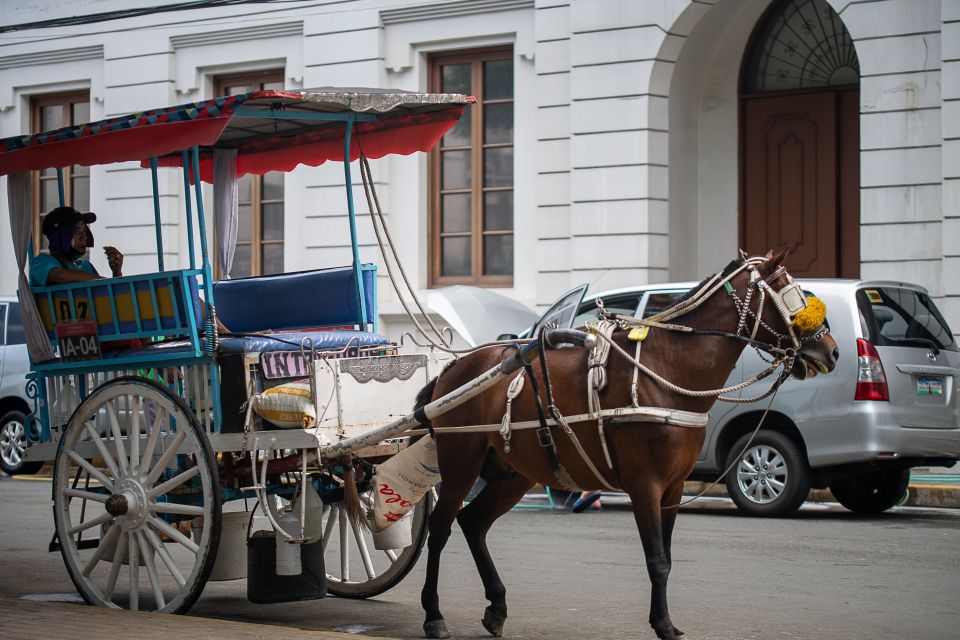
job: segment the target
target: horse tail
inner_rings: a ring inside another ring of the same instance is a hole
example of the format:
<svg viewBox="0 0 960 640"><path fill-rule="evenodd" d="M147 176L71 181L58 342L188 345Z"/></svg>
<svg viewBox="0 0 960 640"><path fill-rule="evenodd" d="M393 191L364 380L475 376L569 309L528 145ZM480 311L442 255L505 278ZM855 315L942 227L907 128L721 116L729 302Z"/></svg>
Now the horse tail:
<svg viewBox="0 0 960 640"><path fill-rule="evenodd" d="M344 474L344 506L347 515L350 520L357 523L362 527L369 527L366 511L362 504L357 490L354 467L351 460L348 465Z"/></svg>
<svg viewBox="0 0 960 640"><path fill-rule="evenodd" d="M415 411L427 405L432 400L434 391L440 376L437 376L425 385L418 393L416 397L414 408Z"/></svg>

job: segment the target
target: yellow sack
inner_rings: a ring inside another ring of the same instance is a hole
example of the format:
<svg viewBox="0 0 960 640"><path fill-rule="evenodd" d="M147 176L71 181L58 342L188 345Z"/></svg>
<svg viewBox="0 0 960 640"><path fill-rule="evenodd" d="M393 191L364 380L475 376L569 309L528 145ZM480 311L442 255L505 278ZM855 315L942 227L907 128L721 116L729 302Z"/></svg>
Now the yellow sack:
<svg viewBox="0 0 960 640"><path fill-rule="evenodd" d="M313 402L309 379L282 384L266 390L250 399L253 410L264 419L281 428L306 428L315 426L317 415L316 408Z"/></svg>

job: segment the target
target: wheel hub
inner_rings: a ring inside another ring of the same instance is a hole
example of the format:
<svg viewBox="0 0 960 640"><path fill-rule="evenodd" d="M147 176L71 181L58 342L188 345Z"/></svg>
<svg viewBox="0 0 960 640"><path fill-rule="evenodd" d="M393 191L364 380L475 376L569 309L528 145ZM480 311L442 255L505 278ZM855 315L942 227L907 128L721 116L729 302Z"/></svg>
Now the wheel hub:
<svg viewBox="0 0 960 640"><path fill-rule="evenodd" d="M132 479L125 479L120 482L117 492L108 498L105 507L110 514L118 518L120 523L127 529L139 528L146 520L148 499L145 488L138 482Z"/></svg>

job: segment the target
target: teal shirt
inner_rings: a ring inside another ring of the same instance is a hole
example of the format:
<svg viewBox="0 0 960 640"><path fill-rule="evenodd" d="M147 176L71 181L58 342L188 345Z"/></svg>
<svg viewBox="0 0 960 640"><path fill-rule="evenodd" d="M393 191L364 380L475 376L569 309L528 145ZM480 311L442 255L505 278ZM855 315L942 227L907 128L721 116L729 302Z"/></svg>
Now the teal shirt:
<svg viewBox="0 0 960 640"><path fill-rule="evenodd" d="M94 275L100 275L95 268L89 261L83 259L79 259L73 262L66 260L62 263L55 257L49 254L39 254L33 258L30 265L29 274L29 284L33 287L47 286L47 280L51 271L55 269L62 269L66 265L67 269L82 271Z"/></svg>

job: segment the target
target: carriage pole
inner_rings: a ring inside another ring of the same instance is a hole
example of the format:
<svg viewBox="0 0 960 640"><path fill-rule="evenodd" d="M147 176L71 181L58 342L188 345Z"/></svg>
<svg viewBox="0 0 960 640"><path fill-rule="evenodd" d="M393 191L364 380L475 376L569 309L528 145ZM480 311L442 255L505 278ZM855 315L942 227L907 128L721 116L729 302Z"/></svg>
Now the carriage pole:
<svg viewBox="0 0 960 640"><path fill-rule="evenodd" d="M508 376L533 362L539 355L539 344L535 341L520 348L511 356L478 377L415 411L386 425L362 434L319 449L319 459L333 459L370 445L374 445L383 440L396 437L413 428L424 426L432 419L460 405L486 391ZM563 345L573 345L577 347L593 348L596 343L596 336L581 331L569 329L544 330L543 340L549 349L559 348ZM317 457L318 453L312 453L309 457ZM311 463L320 461L315 459Z"/></svg>

